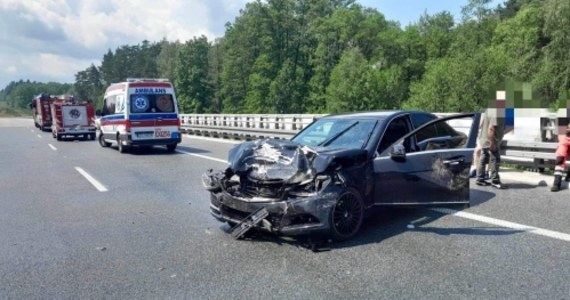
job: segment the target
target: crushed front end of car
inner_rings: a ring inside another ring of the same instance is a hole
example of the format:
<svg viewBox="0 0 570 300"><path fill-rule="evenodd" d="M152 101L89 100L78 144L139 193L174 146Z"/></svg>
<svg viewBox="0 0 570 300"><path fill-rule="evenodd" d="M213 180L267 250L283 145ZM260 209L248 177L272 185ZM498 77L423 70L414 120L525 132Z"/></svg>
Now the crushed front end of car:
<svg viewBox="0 0 570 300"><path fill-rule="evenodd" d="M326 234L331 229L331 215L340 198L347 190L346 179L342 165L335 162L341 157L362 157L363 150L329 151L325 153L320 153L309 147L285 140L266 139L240 144L229 151L229 167L223 171L209 171L202 175L202 183L211 195L210 212L219 221L235 225L257 210L265 208L269 214L256 226L266 230L286 235L295 235L321 232ZM348 218L353 217L349 211L341 216Z"/></svg>

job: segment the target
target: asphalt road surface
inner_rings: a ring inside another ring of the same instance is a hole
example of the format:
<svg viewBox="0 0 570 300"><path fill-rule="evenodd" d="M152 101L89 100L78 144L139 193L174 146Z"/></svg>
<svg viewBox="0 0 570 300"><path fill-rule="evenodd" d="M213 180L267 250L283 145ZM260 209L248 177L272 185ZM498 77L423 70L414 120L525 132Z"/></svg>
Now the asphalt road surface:
<svg viewBox="0 0 570 300"><path fill-rule="evenodd" d="M472 208L457 211L434 209L382 209L369 216L357 238L348 242L332 244L329 251L315 253L305 247L306 241L281 238L263 234L247 240L234 240L227 232L228 226L214 220L209 213L209 194L201 187L200 176L207 168L223 169L231 143L186 137L176 153L170 154L163 148L137 150L127 154L118 153L116 146L101 148L96 141L57 141L48 133L34 128L32 119L0 119L0 299L275 299L349 299L356 298L379 299L570 299L570 190L551 193L548 187L517 180L516 174L504 180L511 188L503 191L472 186Z"/></svg>

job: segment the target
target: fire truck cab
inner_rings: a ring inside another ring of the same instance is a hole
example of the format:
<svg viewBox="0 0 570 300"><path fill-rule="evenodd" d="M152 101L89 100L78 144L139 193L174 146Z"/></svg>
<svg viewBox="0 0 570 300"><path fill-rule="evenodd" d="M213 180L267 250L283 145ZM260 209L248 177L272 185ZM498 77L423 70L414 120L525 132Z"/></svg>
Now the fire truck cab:
<svg viewBox="0 0 570 300"><path fill-rule="evenodd" d="M100 117L98 121L99 131L98 139L101 147L109 147L112 142L117 143L119 152L123 153L133 146L143 146L164 145L169 152L174 152L177 146L181 142L180 121L175 93L173 86L167 79L160 79L128 78L127 81L113 84L107 88L104 97L104 102Z"/></svg>
<svg viewBox="0 0 570 300"><path fill-rule="evenodd" d="M64 137L68 136L88 138L94 140L96 136L95 115L94 106L88 102L77 102L73 97L61 96L52 96L51 108L52 124L52 136L59 141Z"/></svg>
<svg viewBox="0 0 570 300"><path fill-rule="evenodd" d="M31 107L33 111L33 116L35 127L43 131L46 131L50 129L52 124L52 120L51 116L50 107L52 100L50 96L42 93L42 94L35 96L31 103Z"/></svg>

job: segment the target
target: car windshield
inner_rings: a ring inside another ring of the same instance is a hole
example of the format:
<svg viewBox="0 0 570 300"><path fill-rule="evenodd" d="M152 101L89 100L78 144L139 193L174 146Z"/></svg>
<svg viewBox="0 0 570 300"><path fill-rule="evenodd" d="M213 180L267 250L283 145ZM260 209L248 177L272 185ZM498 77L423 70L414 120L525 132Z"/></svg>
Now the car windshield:
<svg viewBox="0 0 570 300"><path fill-rule="evenodd" d="M333 147L355 149L361 149L365 147L377 123L377 120L369 120L337 119L329 118L319 120L313 123L307 128L293 138L292 141L306 145L316 147Z"/></svg>

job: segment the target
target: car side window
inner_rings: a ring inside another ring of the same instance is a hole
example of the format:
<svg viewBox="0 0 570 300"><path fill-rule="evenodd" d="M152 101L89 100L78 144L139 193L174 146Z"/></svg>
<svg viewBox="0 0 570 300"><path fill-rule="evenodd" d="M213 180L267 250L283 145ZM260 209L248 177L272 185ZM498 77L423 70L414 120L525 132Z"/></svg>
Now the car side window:
<svg viewBox="0 0 570 300"><path fill-rule="evenodd" d="M468 139L467 135L464 133L456 131L447 121L440 120L440 121L435 122L420 130L416 133L407 138L405 142L410 143L415 136L416 144L415 151L424 151L442 149L449 149L462 148L466 146Z"/></svg>
<svg viewBox="0 0 570 300"><path fill-rule="evenodd" d="M378 153L381 154L390 146L404 136L410 132L409 124L406 116L402 116L395 119L391 121L389 125L387 126L378 148ZM409 145L412 145L408 142L409 143L405 143L406 151L409 151L410 149Z"/></svg>
<svg viewBox="0 0 570 300"><path fill-rule="evenodd" d="M104 99L103 109L102 114L103 115L115 114L116 112L116 96L108 96L108 97Z"/></svg>
<svg viewBox="0 0 570 300"><path fill-rule="evenodd" d="M414 128L418 128L422 126L422 125L431 121L437 118L437 117L432 115L421 113L416 113L411 115L412 122L414 126ZM428 138L429 138L433 137L437 135L437 131L435 127L429 127L425 129L427 130L423 130L417 134L416 135L417 142L420 142Z"/></svg>

